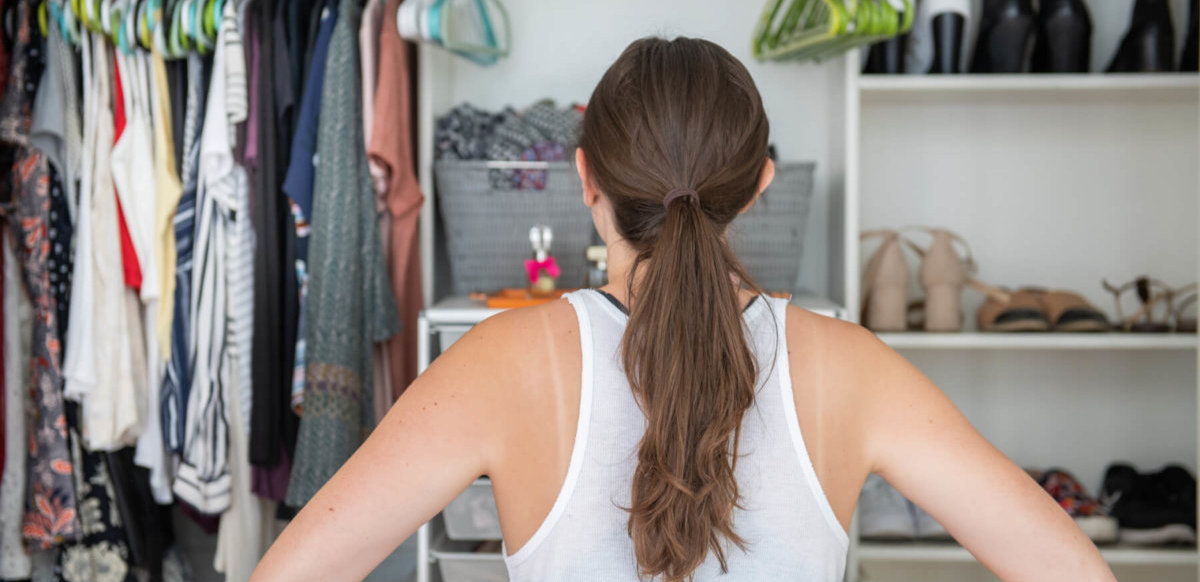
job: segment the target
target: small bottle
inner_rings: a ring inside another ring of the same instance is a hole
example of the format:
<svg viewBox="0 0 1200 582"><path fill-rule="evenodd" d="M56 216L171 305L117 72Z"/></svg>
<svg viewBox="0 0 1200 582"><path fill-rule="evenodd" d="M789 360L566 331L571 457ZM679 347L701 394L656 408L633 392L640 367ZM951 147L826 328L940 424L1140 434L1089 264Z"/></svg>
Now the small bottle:
<svg viewBox="0 0 1200 582"><path fill-rule="evenodd" d="M607 250L605 245L596 245L587 247L585 255L590 264L588 270L585 284L587 287L594 288L602 287L608 283L607 270Z"/></svg>
<svg viewBox="0 0 1200 582"><path fill-rule="evenodd" d="M554 291L556 287L556 278L549 273L548 268L543 266L538 268L536 279L532 282L531 287L532 291L536 294L548 294ZM546 265L549 261L553 261L553 257L543 250L539 250L534 253L534 261L540 265Z"/></svg>
<svg viewBox="0 0 1200 582"><path fill-rule="evenodd" d="M549 252L552 244L552 231L550 227L545 225L537 225L530 230L530 239L533 249L533 257L526 261L526 270L530 283L530 292L534 294L550 294L555 290L557 277L561 274L555 259Z"/></svg>

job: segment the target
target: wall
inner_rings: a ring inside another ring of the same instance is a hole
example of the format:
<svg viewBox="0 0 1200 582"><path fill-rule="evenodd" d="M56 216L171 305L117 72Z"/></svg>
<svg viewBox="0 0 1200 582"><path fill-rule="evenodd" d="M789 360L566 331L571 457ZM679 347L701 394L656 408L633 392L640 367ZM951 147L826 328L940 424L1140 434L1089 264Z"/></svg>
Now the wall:
<svg viewBox="0 0 1200 582"><path fill-rule="evenodd" d="M750 38L764 3L721 0L662 0L651 2L632 0L549 2L539 0L512 0L505 2L512 24L513 38L510 56L492 67L482 67L434 49L425 61L433 70L424 72L423 78L433 78L433 110L437 115L464 101L486 108L523 107L548 96L561 104L585 102L605 70L631 41L648 35L702 37L721 44L745 64L755 79L772 125L772 142L776 144L780 160L811 160L817 163L815 182L816 194L802 264L802 286L825 293L828 284L827 233L831 190L840 194L841 119L843 75L842 59L822 65L758 63L750 55Z"/></svg>

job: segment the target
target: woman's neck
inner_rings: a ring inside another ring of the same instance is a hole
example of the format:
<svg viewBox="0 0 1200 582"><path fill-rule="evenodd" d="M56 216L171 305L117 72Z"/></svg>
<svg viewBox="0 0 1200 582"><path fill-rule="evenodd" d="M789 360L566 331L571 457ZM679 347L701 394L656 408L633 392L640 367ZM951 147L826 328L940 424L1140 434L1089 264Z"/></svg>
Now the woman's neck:
<svg viewBox="0 0 1200 582"><path fill-rule="evenodd" d="M623 238L607 244L608 284L600 288L626 306L630 305L630 280L637 253ZM756 293L743 289L739 289L740 300L744 307ZM645 267L644 263L639 269L637 279L641 280ZM635 295L641 281L634 281ZM735 286L742 287L736 278L731 275L735 280Z"/></svg>
<svg viewBox="0 0 1200 582"><path fill-rule="evenodd" d="M607 245L608 284L602 289L615 297L625 305L629 305L629 299L630 279L637 253L624 239L619 239Z"/></svg>

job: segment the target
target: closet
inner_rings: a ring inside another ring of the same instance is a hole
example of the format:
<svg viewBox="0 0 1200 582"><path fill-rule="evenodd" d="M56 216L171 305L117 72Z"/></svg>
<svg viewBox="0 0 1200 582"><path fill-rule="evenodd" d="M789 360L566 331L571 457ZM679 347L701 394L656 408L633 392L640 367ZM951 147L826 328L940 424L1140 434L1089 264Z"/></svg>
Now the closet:
<svg viewBox="0 0 1200 582"><path fill-rule="evenodd" d="M984 282L1011 286L1033 284L1074 289L1111 315L1112 299L1099 283L1150 273L1179 285L1195 280L1200 271L1197 142L1200 79L1194 74L932 76L862 75L860 52L822 65L756 62L745 48L760 6L734 7L722 2L615 2L570 5L529 0L508 5L515 31L510 56L484 69L435 49L420 48L418 172L429 200L421 220L427 304L421 332L423 363L488 314L449 292L439 253L431 136L438 116L462 101L493 109L552 97L561 104L584 100L601 71L630 39L649 34L705 36L729 48L750 69L762 94L781 160L816 160L816 186L801 265L803 287L821 298L827 312L857 320L864 254L858 234L867 229L915 224L951 228L968 238ZM974 313L983 298L969 289L963 297L968 329L956 334L901 333L880 336L935 380L987 437L1021 466L1069 469L1095 494L1107 463L1124 459L1147 471L1169 462L1197 467L1197 339L1188 334L985 334L974 331ZM947 543L881 543L861 540L853 529L847 580L993 580L962 547ZM1195 580L1199 558L1194 548L1136 548L1113 546L1103 550L1121 580ZM1088 2L1095 27L1091 70L1103 69L1128 25L1130 2ZM441 580L436 553L446 549L442 516L418 534L418 581ZM1186 2L1172 2L1179 45ZM586 36L562 22L590 22Z"/></svg>

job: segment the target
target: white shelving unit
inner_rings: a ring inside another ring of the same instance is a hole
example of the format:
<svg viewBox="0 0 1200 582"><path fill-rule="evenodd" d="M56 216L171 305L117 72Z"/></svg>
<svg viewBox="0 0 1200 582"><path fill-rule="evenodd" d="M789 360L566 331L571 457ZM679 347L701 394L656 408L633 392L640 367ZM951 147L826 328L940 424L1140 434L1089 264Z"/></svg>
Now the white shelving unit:
<svg viewBox="0 0 1200 582"><path fill-rule="evenodd" d="M865 98L879 98L903 95L912 95L924 98L936 98L943 93L1003 93L1023 95L1038 94L1051 94L1066 98L1078 98L1082 92L1108 96L1125 93L1143 99L1193 97L1200 88L1200 80L1196 76L1172 73L1152 74L1098 74L1067 74L964 75L860 75L857 86Z"/></svg>
<svg viewBox="0 0 1200 582"><path fill-rule="evenodd" d="M895 349L936 349L985 350L992 349L1015 350L1188 350L1195 351L1200 344L1195 334L1149 334L1121 333L1091 334L1025 333L998 334L991 333L883 333L878 335L882 340Z"/></svg>
<svg viewBox="0 0 1200 582"><path fill-rule="evenodd" d="M1112 299L1099 285L1101 278L1125 280L1144 273L1178 285L1193 282L1200 271L1197 142L1200 76L1189 74L1107 75L859 75L859 54L846 59L844 284L849 311L858 314L862 268L874 247L861 247L857 234L863 230L916 224L950 228L970 241L983 280L997 285L1057 287L1080 291L1092 304L1112 313ZM974 331L973 314L983 298L967 290L963 307L967 327L960 333L881 333L878 337L913 361L953 399L980 431L1020 465L1067 467L1095 494L1106 463L1123 459L1147 471L1172 461L1196 471L1198 432L1197 338L1196 334L1064 333L991 334ZM860 541L854 524L847 580L894 581L993 580L968 551L954 543ZM1143 548L1117 546L1100 548L1122 580L1196 580L1200 556L1195 548ZM920 296L914 263L912 297ZM1069 403L1087 401L1082 410L1072 410Z"/></svg>
<svg viewBox="0 0 1200 582"><path fill-rule="evenodd" d="M881 542L864 542L859 545L858 552L860 559L887 562L962 562L971 563L977 561L966 549L954 543L920 542L899 542L895 543ZM1147 548L1120 546L1106 546L1100 548L1101 553L1111 565L1165 565L1194 566L1200 561L1200 557L1195 548Z"/></svg>

